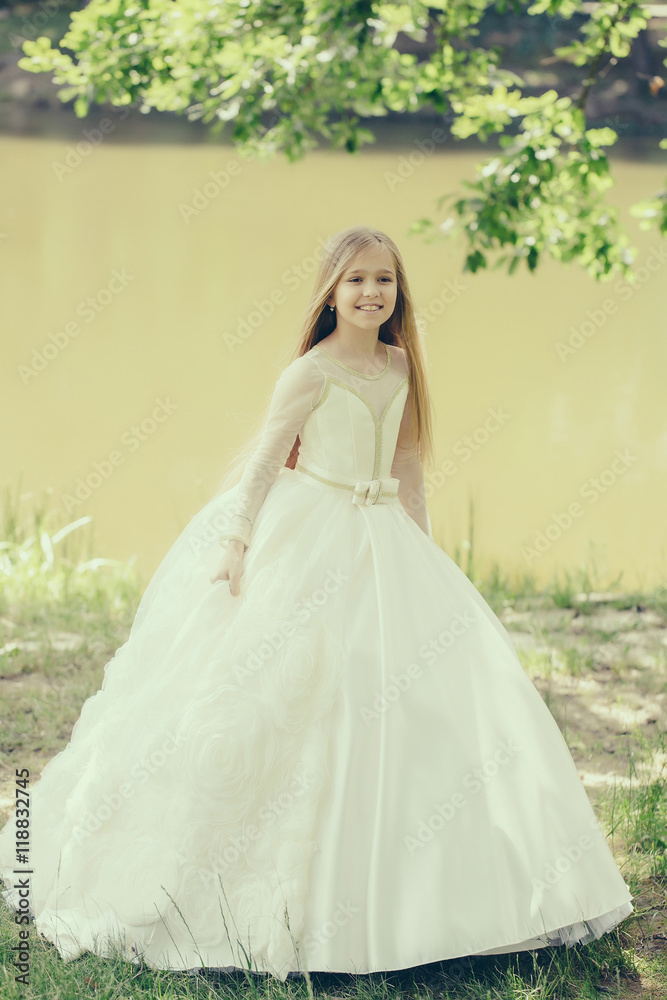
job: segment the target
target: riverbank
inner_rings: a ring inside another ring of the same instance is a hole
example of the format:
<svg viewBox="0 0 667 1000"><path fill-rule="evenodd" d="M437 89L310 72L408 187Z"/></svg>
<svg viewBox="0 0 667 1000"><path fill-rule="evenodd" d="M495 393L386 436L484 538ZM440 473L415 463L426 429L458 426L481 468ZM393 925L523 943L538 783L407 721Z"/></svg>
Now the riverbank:
<svg viewBox="0 0 667 1000"><path fill-rule="evenodd" d="M118 107L96 105L85 119L75 117L72 100L62 103L50 73L33 74L17 67L23 55L22 42L44 36L54 44L68 32L70 13L84 5L66 0L32 0L0 7L0 133L79 139L84 128L92 129L102 116L112 117L118 141L195 143L217 141L202 122L191 122L183 115L152 111L147 116L134 109L123 108L123 121L117 121ZM660 45L667 24L664 16L653 16L635 41L628 59L612 60L603 66L586 101L589 127L613 127L620 136L614 153L660 158L657 143L664 133L666 85L651 89L648 81L662 79L664 52ZM501 65L523 79L525 96L537 95L552 87L576 100L582 85L582 70L553 54L555 48L572 43L586 20L581 14L570 18L527 15L524 11L500 12L490 7L480 23L477 44L483 47L499 46L503 52ZM425 108L408 116L389 112L386 117L364 119L364 126L377 134L376 149L408 145L435 124L443 126L443 118ZM434 50L435 40L431 30L421 42L399 34L396 45L399 51L425 58ZM443 143L458 148L480 148L476 139L464 143L449 136ZM496 146L495 136L481 150L485 154ZM452 116L445 116L445 129Z"/></svg>

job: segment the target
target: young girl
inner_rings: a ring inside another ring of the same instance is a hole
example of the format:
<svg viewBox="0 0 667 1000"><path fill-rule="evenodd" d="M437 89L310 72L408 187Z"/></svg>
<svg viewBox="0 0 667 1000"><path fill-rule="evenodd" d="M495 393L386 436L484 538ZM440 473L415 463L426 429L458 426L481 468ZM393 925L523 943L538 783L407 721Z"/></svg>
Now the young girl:
<svg viewBox="0 0 667 1000"><path fill-rule="evenodd" d="M184 530L154 575L142 599L128 640L107 665L102 689L85 703L67 747L47 764L31 796L30 859L18 861L16 815L0 834L0 864L10 905L33 913L37 929L69 960L88 950L107 955L115 941L127 957L163 969L251 967L281 978L300 970L360 973L399 969L461 956L519 951L598 938L632 912L631 894L618 870L558 726L524 671L505 628L461 569L432 539L422 469L432 444L425 360L400 252L388 236L366 226L334 235L327 246L295 356L278 378L262 433L239 481L212 499Z"/></svg>

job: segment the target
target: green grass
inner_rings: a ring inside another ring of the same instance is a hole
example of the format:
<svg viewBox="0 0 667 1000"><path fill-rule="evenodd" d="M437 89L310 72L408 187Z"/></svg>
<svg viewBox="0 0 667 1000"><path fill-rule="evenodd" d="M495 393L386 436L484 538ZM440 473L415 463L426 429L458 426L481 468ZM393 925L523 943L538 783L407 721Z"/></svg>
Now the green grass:
<svg viewBox="0 0 667 1000"><path fill-rule="evenodd" d="M5 493L0 550L0 716L3 722L0 738L0 776L18 760L33 771L40 760L60 750L66 742L82 702L99 688L105 665L126 638L141 594L141 585L132 565L93 556L95 542L91 518L83 518L62 526L48 504L48 495L36 501L31 497Z"/></svg>
<svg viewBox="0 0 667 1000"><path fill-rule="evenodd" d="M616 595L604 602L603 607L618 610L654 610L667 620L667 586L662 585L645 590L638 588L622 588L623 572L610 577L603 574L596 562L594 551L590 551L586 559L575 570L563 569L556 571L545 585L535 574L527 571L509 572L495 561L490 563L485 572L479 571L475 542L475 523L474 502L470 498L468 513L468 537L454 546L450 555L481 592L487 602L498 615L506 607L532 606L537 600L542 606L576 610L579 614L590 615L600 607L591 595L603 593ZM447 551L447 546L438 541Z"/></svg>
<svg viewBox="0 0 667 1000"><path fill-rule="evenodd" d="M591 670L593 666L593 657L591 651L579 647L554 644L547 648L541 648L517 651L519 658L529 676L533 677L538 676L546 677L560 673L576 677L580 677Z"/></svg>
<svg viewBox="0 0 667 1000"><path fill-rule="evenodd" d="M626 751L630 783L628 787L616 786L609 792L604 804L604 811L610 822L612 834L621 836L625 848L642 860L636 871L662 885L667 891L667 734L660 730L651 742L640 732L632 733L632 742L626 736Z"/></svg>
<svg viewBox="0 0 667 1000"><path fill-rule="evenodd" d="M404 1000L446 998L453 1000L574 1000L641 995L647 1000L667 997L667 961L663 952L644 949L664 912L667 891L665 734L657 734L653 740L635 734L626 746L629 786L615 786L596 809L625 880L638 897L637 910L623 925L588 945L438 962L415 969L362 976L313 973L309 978L278 980L248 971L219 975L209 971L198 975L141 968L118 957L105 959L88 953L70 964L30 926L31 973L29 986L14 982L12 946L18 941L12 912L0 903L0 1000L74 1000L80 996L102 1000L163 1000L210 997L285 1000L319 997L336 1000L383 1000L391 995ZM142 589L132 567L95 558L92 527L88 520L60 526L45 501L27 514L22 513L27 499L6 497L3 538L0 548L0 673L0 710L3 720L0 763L8 775L16 763L26 767L62 749L84 700L100 686L104 664L127 636ZM579 591L561 583L545 596L524 576L517 591L497 567L480 588L501 606L568 607ZM543 630L546 651L535 655L542 667L580 674L592 668L590 652L554 644L554 637ZM644 607L665 608L664 593L633 595Z"/></svg>
<svg viewBox="0 0 667 1000"><path fill-rule="evenodd" d="M133 612L139 596L139 583L132 564L94 556L95 542L92 519L85 516L67 524L60 523L58 512L49 506L49 493L38 499L6 490L4 499L0 551L0 615L18 614L23 625L47 625L66 628L72 625L103 625Z"/></svg>
<svg viewBox="0 0 667 1000"><path fill-rule="evenodd" d="M282 981L243 970L228 975L209 971L191 977L188 973L143 969L118 957L102 959L89 953L70 963L63 962L55 948L32 933L30 985L14 984L9 950L16 941L16 928L4 906L0 908L0 954L3 960L4 982L0 986L2 1000L88 997L130 1000L138 997L153 1000L181 997L266 998L307 998L315 995L338 1000L357 998L381 1000L389 996L489 1000L565 1000L597 997L600 986L618 986L638 975L625 932L617 929L585 947L547 949L501 956L474 957L435 963L413 969L365 975L311 973L308 979L301 977Z"/></svg>

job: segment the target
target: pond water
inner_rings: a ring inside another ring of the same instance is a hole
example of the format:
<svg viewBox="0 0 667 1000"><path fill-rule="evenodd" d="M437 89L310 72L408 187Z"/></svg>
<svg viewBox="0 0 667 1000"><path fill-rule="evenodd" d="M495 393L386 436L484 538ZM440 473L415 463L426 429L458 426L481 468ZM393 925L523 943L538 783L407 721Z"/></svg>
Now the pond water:
<svg viewBox="0 0 667 1000"><path fill-rule="evenodd" d="M0 136L4 178L0 203L1 296L4 310L2 388L5 433L2 445L1 484L38 495L47 487L64 523L86 514L94 516L98 554L136 561L146 579L191 517L211 497L235 449L254 432L278 374L291 357L310 292L315 251L328 234L359 221L387 230L403 251L414 296L422 312L436 414L437 463L426 478L435 539L452 555L470 538L469 507L474 504L474 552L481 571L496 561L509 572L529 572L544 581L556 570L595 564L604 583L623 571L623 584L649 586L663 579L666 549L667 411L665 403L667 284L667 240L638 230L626 207L662 188L664 167L649 160L615 158L616 185L611 194L639 249L640 281L634 289L618 279L598 285L577 267L546 261L535 275L499 271L463 276L461 243L428 244L406 234L412 219L433 213L437 196L455 190L493 150L438 146L419 161L416 138L429 136L429 125L356 155L318 150L299 163L247 161L221 142L149 141L125 134L112 117L101 116L66 137ZM86 127L91 146L78 147ZM564 356L559 344L577 345Z"/></svg>

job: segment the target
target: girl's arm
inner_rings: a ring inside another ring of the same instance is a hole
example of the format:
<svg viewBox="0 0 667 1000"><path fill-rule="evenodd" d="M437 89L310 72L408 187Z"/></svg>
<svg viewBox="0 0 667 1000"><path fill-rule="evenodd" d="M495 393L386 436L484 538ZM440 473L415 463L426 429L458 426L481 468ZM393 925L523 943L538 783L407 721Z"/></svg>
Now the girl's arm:
<svg viewBox="0 0 667 1000"><path fill-rule="evenodd" d="M422 463L415 438L413 421L408 397L407 396L399 430L396 449L391 469L391 476L399 479L398 495L403 508L429 538L432 538L431 523L426 503Z"/></svg>
<svg viewBox="0 0 667 1000"><path fill-rule="evenodd" d="M237 539L244 542L246 549L250 543L254 521L271 486L284 466L294 444L295 439L323 389L324 377L312 359L301 356L297 358L284 369L276 382L268 413L259 444L246 464L238 488L235 511L228 530L220 536L221 541L227 539Z"/></svg>

